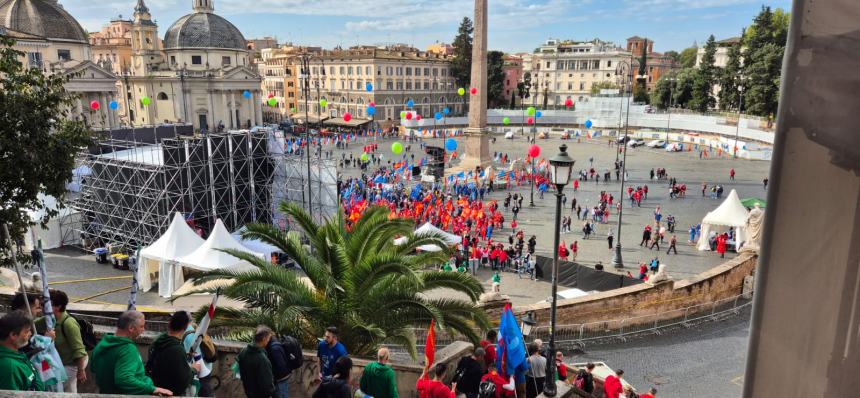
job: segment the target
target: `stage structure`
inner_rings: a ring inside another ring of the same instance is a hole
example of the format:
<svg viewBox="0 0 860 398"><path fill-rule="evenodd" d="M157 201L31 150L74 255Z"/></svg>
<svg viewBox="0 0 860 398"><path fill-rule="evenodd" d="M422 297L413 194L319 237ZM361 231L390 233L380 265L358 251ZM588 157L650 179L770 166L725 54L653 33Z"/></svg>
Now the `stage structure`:
<svg viewBox="0 0 860 398"><path fill-rule="evenodd" d="M81 224L77 225L83 248L88 250L108 244L121 245L128 249L153 242L165 231L174 211L183 214L190 226L202 236L208 236L217 219L221 219L229 231L234 231L251 222L270 223L288 230L289 224L276 218L279 200L292 200L307 206L304 196L307 191L307 163L301 157L276 150L283 141L282 133L259 127L252 131L245 130L161 139L157 144L115 139L100 141L97 149L84 157L83 164L92 170L91 175L84 181L80 195L73 203L72 207L81 212ZM317 200L310 208L321 216L334 214L336 207L336 182L334 166L315 164L312 159L312 190Z"/></svg>

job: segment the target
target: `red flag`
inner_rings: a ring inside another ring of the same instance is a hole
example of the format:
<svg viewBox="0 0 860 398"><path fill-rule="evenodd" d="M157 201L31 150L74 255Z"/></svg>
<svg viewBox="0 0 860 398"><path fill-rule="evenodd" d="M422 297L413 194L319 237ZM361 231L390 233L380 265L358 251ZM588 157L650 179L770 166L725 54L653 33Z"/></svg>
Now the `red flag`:
<svg viewBox="0 0 860 398"><path fill-rule="evenodd" d="M435 323L433 319L431 319L430 327L429 327L425 345L425 363L427 367L432 366L435 358L435 352L436 344L435 331L434 327Z"/></svg>

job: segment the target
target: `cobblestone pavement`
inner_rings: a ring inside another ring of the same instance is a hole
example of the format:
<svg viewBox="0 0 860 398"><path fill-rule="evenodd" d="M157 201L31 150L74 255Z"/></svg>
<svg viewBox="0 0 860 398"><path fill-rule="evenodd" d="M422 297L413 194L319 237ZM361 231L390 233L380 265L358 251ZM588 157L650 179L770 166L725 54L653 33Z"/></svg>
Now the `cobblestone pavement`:
<svg viewBox="0 0 860 398"><path fill-rule="evenodd" d="M742 392L743 377L748 346L750 310L748 305L739 315L716 321L707 322L688 328L680 328L667 331L662 334L629 339L625 342L614 342L602 345L585 346L584 353L565 353L566 362L604 362L613 369L624 369L626 378L641 394L651 387L655 387L660 398L710 398L739 397Z"/></svg>
<svg viewBox="0 0 860 398"><path fill-rule="evenodd" d="M628 151L627 160L630 185L649 185L649 199L643 202L642 207L631 209L628 202L624 210L621 240L626 267L622 272L629 270L636 274L639 261L648 261L655 256L668 265L668 273L678 280L706 270L724 261L712 253L696 251L687 241L687 228L717 206L721 201L701 197L701 182L724 184L726 194L732 189L737 189L740 197L764 197L766 193L761 184L769 169L769 162L711 158L700 160L695 152L671 153L655 149L638 148ZM501 200L507 192L518 192L526 196L518 220L526 235L537 235L538 254L551 255L555 197L549 193L542 199L535 193L535 207L529 207L529 188L521 185L508 191L499 191L484 198ZM129 276L129 272L112 270L109 266L96 264L90 256L70 250L52 250L47 255L51 280L69 280L106 277ZM677 218L678 255L648 250L638 246L643 226L653 222L653 211L659 204L665 217L670 214ZM579 263L591 266L601 261L611 271L612 251L607 248L606 235L609 228L616 229L617 214L613 210L609 225L597 225L596 238L582 240L581 225L574 220L572 233L562 235L562 240L569 245L574 239L580 242ZM588 169L592 157L594 168L599 171L612 170L616 149L607 145L605 139L589 142L562 141L570 147L568 151L576 161L575 170ZM533 303L549 296L549 284L521 279L512 274L502 280L502 293L510 295L515 304ZM608 183L583 182L575 193L569 185L565 190L569 200L574 197L583 205L595 205L599 191L606 190L618 198L620 187L615 181ZM128 279L110 279L65 285L75 297L82 298L128 286ZM648 170L658 167L667 168L669 175L688 185L687 199L668 199L667 182L648 180ZM524 138L518 136L513 140L498 138L489 151L507 153L512 159L523 157L529 145ZM544 158L557 154L561 139L538 140ZM123 303L127 300L127 291L103 295L87 301ZM360 156L362 144L353 142L347 150L332 149L334 158L340 158L341 154ZM139 295L140 304L163 304L164 300L152 292ZM379 151L388 161L392 155L389 148L394 139L379 140ZM346 176L357 176L361 171L351 167L339 171ZM494 235L496 239L506 240L511 230L507 228ZM424 156L413 142L411 152L403 152L409 155ZM489 287L490 272L483 272L478 276ZM736 181L729 181L729 170L733 166L737 171ZM443 145L442 139L429 139L430 145ZM505 211L506 222L512 220L512 213ZM569 206L563 214L570 215Z"/></svg>

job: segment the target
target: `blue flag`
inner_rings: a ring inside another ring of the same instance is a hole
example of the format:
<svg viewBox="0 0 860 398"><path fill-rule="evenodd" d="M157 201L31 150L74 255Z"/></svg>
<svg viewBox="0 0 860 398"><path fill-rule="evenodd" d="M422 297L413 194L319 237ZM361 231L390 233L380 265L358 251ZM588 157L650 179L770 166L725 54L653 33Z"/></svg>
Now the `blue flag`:
<svg viewBox="0 0 860 398"><path fill-rule="evenodd" d="M515 375L523 372L529 368L523 337L509 304L502 312L499 330L499 339L498 344L499 350L497 358L497 369L505 374L506 376Z"/></svg>

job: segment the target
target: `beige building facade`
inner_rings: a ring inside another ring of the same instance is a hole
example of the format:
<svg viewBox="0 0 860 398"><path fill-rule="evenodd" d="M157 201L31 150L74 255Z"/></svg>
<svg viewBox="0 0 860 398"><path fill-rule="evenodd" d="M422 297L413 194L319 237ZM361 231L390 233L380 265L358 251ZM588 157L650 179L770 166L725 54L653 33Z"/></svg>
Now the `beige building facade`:
<svg viewBox="0 0 860 398"><path fill-rule="evenodd" d="M131 57L132 53L131 34L133 21L123 19L120 17L112 20L98 32L91 32L89 35L89 40L92 50L92 58L95 63L119 76L130 73L131 67Z"/></svg>
<svg viewBox="0 0 860 398"><path fill-rule="evenodd" d="M95 64L92 59L93 53L86 33L77 21L58 2L50 0L7 0L0 3L0 33L15 40L13 48L23 53L21 60L25 66L40 69L47 73L58 73L72 76L65 86L66 90L77 97L74 103L69 110L69 118L86 121L87 125L95 129L109 128L119 124L118 113L110 109L109 103L117 99L116 76L110 71ZM98 109L93 109L90 104L94 101L98 102Z"/></svg>
<svg viewBox="0 0 860 398"><path fill-rule="evenodd" d="M262 105L265 100L261 92L261 79L251 61L246 41L239 30L227 20L215 14L211 0L193 0L193 12L180 18L167 29L163 42L163 48L159 48L158 29L143 0L138 0L135 10L131 33L132 49L132 65L130 74L123 77L124 106L128 115L127 122L135 126L157 125L163 123L191 123L196 130L215 131L219 129L245 128L262 123Z"/></svg>
<svg viewBox="0 0 860 398"><path fill-rule="evenodd" d="M546 41L535 53L523 55L523 75L529 74L532 86L532 97L530 102L536 102L541 107L545 102L548 107L562 107L568 98L574 101L587 101L591 94L592 87L597 84L606 82L618 85L622 82L630 64L630 53L610 43L601 41L581 42L562 41L552 39Z"/></svg>
<svg viewBox="0 0 860 398"><path fill-rule="evenodd" d="M450 115L463 114L465 96L459 96L451 70L450 58L408 47L390 47L382 48L365 46L343 50L325 51L310 60L308 108L309 119L327 118L338 119L348 112L356 119L396 122L400 120L400 111L411 110L426 118L432 118L435 112L441 112L445 108L449 108ZM300 88L297 118L303 119L305 114L305 98ZM372 118L365 110L371 102L375 103L375 114ZM320 99L327 101L328 105L325 109L319 109ZM406 104L411 100L415 105L410 109ZM372 86L372 91L366 90L369 82Z"/></svg>
<svg viewBox="0 0 860 398"><path fill-rule="evenodd" d="M279 48L264 49L260 51L260 57L256 63L258 72L262 78L262 92L265 98L273 98L278 102L275 107L267 105L263 107L264 121L269 122L276 122L285 119L292 113L297 112L299 93L299 78L301 67L301 55L306 54L319 54L321 50L319 47L301 47L288 44Z"/></svg>

